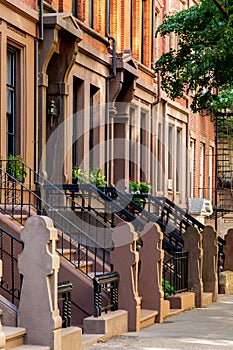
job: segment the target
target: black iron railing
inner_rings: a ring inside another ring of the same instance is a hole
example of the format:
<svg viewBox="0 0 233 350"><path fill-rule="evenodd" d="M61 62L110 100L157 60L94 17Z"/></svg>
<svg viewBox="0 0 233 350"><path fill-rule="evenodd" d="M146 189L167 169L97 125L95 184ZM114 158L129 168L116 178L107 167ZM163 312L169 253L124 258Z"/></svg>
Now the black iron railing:
<svg viewBox="0 0 233 350"><path fill-rule="evenodd" d="M96 274L98 266L98 271L103 273L111 270L109 259L109 253L112 247L112 229L81 205L65 194L63 190L57 187L40 175L24 164L24 168L27 174L23 182L17 179L7 172L7 168L8 160L2 160L0 171L0 210L6 214L11 216L23 225L25 220L33 214L42 214L47 215L53 220L54 224L60 232L58 252L83 272L88 274L88 269L84 270L82 267L85 263L88 264L88 260L92 258L93 264L93 273Z"/></svg>
<svg viewBox="0 0 233 350"><path fill-rule="evenodd" d="M95 276L93 280L94 290L94 317L99 317L104 310L105 314L108 310L115 311L118 309L118 288L119 274L116 272L110 272L112 273L104 274L100 274Z"/></svg>
<svg viewBox="0 0 233 350"><path fill-rule="evenodd" d="M164 262L163 269L163 286L164 294L165 298L170 295L188 291L188 252L177 252L172 256L168 259L168 260Z"/></svg>
<svg viewBox="0 0 233 350"><path fill-rule="evenodd" d="M66 328L71 326L71 303L72 305L71 297L71 293L73 288L73 284L69 281L65 281L63 282L59 282L58 285L58 301L60 305L60 310L62 318L62 328Z"/></svg>
<svg viewBox="0 0 233 350"><path fill-rule="evenodd" d="M118 202L120 206L125 208L132 215L134 219L132 222L133 225L140 217L140 225L141 223L140 231L142 231L146 223L151 222L156 222L160 227L164 235L163 244L163 249L172 255L176 251L181 251L183 247L183 239L178 228L172 221L164 220L163 215L161 215L161 211L162 207L160 201L156 201L157 207L154 203L152 211L152 204L149 205L148 198L149 196L146 194L126 194L119 191L115 188L111 186L106 187L101 187L99 188L104 194Z"/></svg>
<svg viewBox="0 0 233 350"><path fill-rule="evenodd" d="M2 260L3 268L3 274L0 285L3 290L10 296L9 300L15 305L20 299L21 286L22 282L22 277L18 271L18 254L22 253L23 247L23 242L18 238L3 228L0 228L0 259Z"/></svg>

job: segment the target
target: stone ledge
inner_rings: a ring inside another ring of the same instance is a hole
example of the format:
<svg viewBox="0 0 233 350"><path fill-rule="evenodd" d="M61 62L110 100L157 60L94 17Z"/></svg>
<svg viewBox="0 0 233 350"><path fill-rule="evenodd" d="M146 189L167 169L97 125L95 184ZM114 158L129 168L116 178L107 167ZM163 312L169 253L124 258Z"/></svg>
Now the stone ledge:
<svg viewBox="0 0 233 350"><path fill-rule="evenodd" d="M103 314L99 317L95 317L91 316L87 318L84 319L84 334L104 334L106 338L109 338L120 335L126 332L128 332L128 312L124 310L119 310L115 311L111 311L106 314Z"/></svg>
<svg viewBox="0 0 233 350"><path fill-rule="evenodd" d="M66 349L73 350L80 350L82 346L82 329L78 327L75 327L71 326L73 327L63 328L62 329L61 349L64 350L68 350Z"/></svg>
<svg viewBox="0 0 233 350"><path fill-rule="evenodd" d="M167 297L167 300L169 300L171 309L178 309L187 310L191 309L195 307L195 293L193 292L184 292L171 296Z"/></svg>
<svg viewBox="0 0 233 350"><path fill-rule="evenodd" d="M233 294L233 271L227 270L226 271L220 272L219 277L220 294Z"/></svg>

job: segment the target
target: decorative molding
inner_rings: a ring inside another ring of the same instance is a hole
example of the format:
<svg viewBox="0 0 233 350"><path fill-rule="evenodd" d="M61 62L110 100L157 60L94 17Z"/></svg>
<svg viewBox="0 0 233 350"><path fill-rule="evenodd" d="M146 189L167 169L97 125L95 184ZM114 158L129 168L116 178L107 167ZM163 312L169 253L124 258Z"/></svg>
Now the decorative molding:
<svg viewBox="0 0 233 350"><path fill-rule="evenodd" d="M21 36L25 38L26 38L26 33L21 30L10 24L7 24L7 29L8 29Z"/></svg>

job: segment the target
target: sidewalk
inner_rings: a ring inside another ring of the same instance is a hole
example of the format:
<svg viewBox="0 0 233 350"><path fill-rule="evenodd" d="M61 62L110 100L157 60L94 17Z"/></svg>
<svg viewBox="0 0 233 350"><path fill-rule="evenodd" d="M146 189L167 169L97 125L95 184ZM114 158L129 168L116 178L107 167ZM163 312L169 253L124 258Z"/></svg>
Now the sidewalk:
<svg viewBox="0 0 233 350"><path fill-rule="evenodd" d="M142 350L219 350L220 348L224 350L233 350L233 295L221 295L216 303L211 304L206 308L200 308L185 312L175 316L165 319L164 324L156 324L144 329L139 332L127 333L121 336L109 340L105 343L98 343L86 349L96 350L105 350L109 349L118 350L122 349L131 350L141 349Z"/></svg>

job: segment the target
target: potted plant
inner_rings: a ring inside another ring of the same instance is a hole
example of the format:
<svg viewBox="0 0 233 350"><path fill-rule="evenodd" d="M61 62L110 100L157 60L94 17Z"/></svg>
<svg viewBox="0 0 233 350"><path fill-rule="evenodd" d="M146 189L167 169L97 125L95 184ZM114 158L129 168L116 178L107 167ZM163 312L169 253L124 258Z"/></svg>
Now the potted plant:
<svg viewBox="0 0 233 350"><path fill-rule="evenodd" d="M151 190L151 186L148 182L142 181L141 183L140 181L139 188L139 192L142 194L149 194L150 190Z"/></svg>
<svg viewBox="0 0 233 350"><path fill-rule="evenodd" d="M89 178L91 183L93 183L98 187L103 187L107 185L107 181L105 179L105 175L103 174L101 169L94 169L96 170L91 170L90 173Z"/></svg>
<svg viewBox="0 0 233 350"><path fill-rule="evenodd" d="M139 193L139 186L138 182L136 182L134 178L130 178L129 181L129 191L132 193Z"/></svg>
<svg viewBox="0 0 233 350"><path fill-rule="evenodd" d="M10 154L8 158L6 169L7 173L14 178L22 182L24 182L25 177L27 176L26 165L24 160L22 156L20 155L14 155ZM13 180L15 179L10 179Z"/></svg>
<svg viewBox="0 0 233 350"><path fill-rule="evenodd" d="M78 182L81 183L88 183L88 176L85 172L84 169L83 171L79 165L73 165L72 170L72 182L73 184L77 184Z"/></svg>

